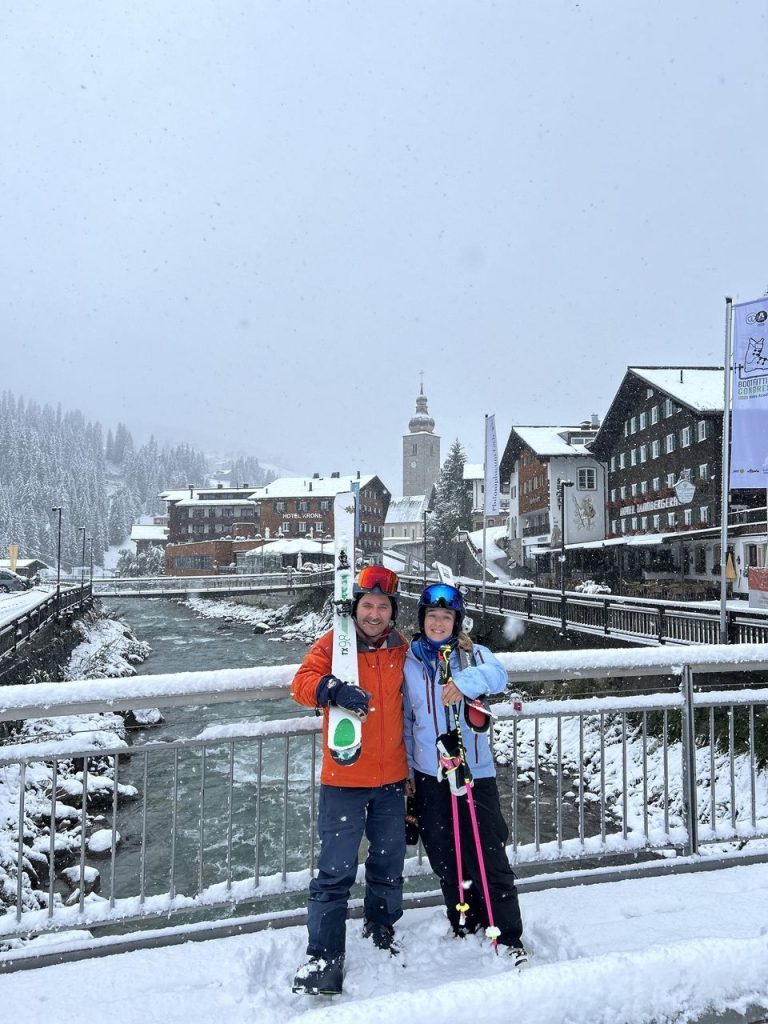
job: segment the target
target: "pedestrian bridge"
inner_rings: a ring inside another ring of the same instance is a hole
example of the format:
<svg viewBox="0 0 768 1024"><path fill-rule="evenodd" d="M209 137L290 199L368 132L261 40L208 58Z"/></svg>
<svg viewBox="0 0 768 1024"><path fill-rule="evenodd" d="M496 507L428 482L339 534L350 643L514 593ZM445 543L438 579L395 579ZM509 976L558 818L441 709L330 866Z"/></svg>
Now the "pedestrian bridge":
<svg viewBox="0 0 768 1024"><path fill-rule="evenodd" d="M16 726L0 750L2 806L0 880L0 971L134 948L302 922L307 881L314 866L321 719L285 700L297 665L35 684L0 688L0 722ZM503 805L510 831L509 857L521 879L520 890L768 861L768 792L765 770L768 650L759 645L667 649L508 653L500 655L512 687L507 699L495 705L494 746ZM150 727L126 733L115 714L74 725L67 716L157 708L174 709L172 726L158 736ZM582 695L594 692L593 680L621 680L617 694L520 701L513 692L580 679ZM406 905L441 901L419 848L406 861ZM32 938L65 929L66 944L28 943ZM712 688L713 673L728 671L730 688ZM24 723L42 716L50 723L47 732ZM631 692L647 683L656 678L653 692Z"/></svg>
<svg viewBox="0 0 768 1024"><path fill-rule="evenodd" d="M291 592L330 588L333 582L332 571L311 573L289 568L283 572L264 574L240 574L205 576L118 577L107 579L93 579L93 596L128 598L179 597L194 595L211 595L228 596L240 594Z"/></svg>

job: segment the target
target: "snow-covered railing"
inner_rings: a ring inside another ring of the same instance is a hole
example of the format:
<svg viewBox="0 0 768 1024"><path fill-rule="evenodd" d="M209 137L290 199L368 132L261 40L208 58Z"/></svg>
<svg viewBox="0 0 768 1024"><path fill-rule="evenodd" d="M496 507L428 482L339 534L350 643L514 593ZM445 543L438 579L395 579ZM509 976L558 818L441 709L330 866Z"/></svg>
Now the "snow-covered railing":
<svg viewBox="0 0 768 1024"><path fill-rule="evenodd" d="M250 593L261 590L270 591L325 586L333 581L330 573L312 572L305 573L300 570L289 569L274 573L185 576L131 577L116 577L105 580L94 580L94 595L98 597L146 597L196 593Z"/></svg>
<svg viewBox="0 0 768 1024"><path fill-rule="evenodd" d="M0 661L11 657L25 644L60 615L68 614L89 604L92 596L90 584L73 587L62 587L58 598L55 592L41 595L39 601L0 625Z"/></svg>
<svg viewBox="0 0 768 1024"><path fill-rule="evenodd" d="M712 604L600 594L589 594L566 591L565 596L565 624L568 629L593 635L608 636L644 645L668 644L675 645L718 643L720 639L720 609ZM563 596L559 590L504 584L485 584L485 611L491 615L509 616L560 628L563 620ZM768 643L768 616L765 611L745 609L726 611L728 636L732 643ZM470 609L483 609L483 588L481 583L464 583L465 603ZM417 577L401 577L401 588L406 595L417 596L423 587L423 581Z"/></svg>
<svg viewBox="0 0 768 1024"><path fill-rule="evenodd" d="M18 728L0 752L0 878L0 970L35 956L34 936L56 929L100 929L167 918L216 921L249 903L273 914L299 916L314 861L320 719L287 702L282 707L266 700L286 697L296 665L0 688L0 720L20 722L46 716L50 728ZM706 863L707 849L733 843L732 858L768 857L763 843L755 854L749 842L768 838L768 786L758 767L768 744L768 689L759 688L768 665L768 650L755 646L501 654L511 682L519 689L566 680L622 677L630 686L664 674L673 678L668 692L518 701L513 695L496 705L494 744L502 802L510 829L509 856L519 873L558 866L557 881L606 871L605 865L620 855L646 860L632 869L655 871ZM189 707L169 738L154 741L150 729L127 737L115 710ZM435 883L415 849L404 871L410 896ZM697 690L715 672L732 673L733 689ZM97 721L71 718L97 709L103 713ZM221 703L234 704L227 721L221 721Z"/></svg>

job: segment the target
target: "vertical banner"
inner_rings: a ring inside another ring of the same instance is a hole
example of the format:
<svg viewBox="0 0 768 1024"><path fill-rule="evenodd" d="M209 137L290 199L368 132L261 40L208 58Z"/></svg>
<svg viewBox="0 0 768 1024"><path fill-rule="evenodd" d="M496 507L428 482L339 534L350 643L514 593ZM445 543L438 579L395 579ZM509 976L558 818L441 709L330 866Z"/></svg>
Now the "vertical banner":
<svg viewBox="0 0 768 1024"><path fill-rule="evenodd" d="M768 488L768 297L733 305L734 324L730 481L730 489Z"/></svg>
<svg viewBox="0 0 768 1024"><path fill-rule="evenodd" d="M485 420L484 505L484 516L498 515L500 511L500 494L498 452L494 415L486 415Z"/></svg>

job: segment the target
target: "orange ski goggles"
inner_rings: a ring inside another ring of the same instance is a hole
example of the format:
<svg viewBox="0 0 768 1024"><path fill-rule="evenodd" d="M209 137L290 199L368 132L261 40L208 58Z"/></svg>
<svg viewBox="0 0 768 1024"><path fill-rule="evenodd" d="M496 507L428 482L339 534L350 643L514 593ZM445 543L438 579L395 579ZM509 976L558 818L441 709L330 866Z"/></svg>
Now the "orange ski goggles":
<svg viewBox="0 0 768 1024"><path fill-rule="evenodd" d="M380 565L373 565L362 568L358 574L355 586L355 590L359 592L369 592L377 589L386 596L394 596L398 593L399 579L396 573Z"/></svg>

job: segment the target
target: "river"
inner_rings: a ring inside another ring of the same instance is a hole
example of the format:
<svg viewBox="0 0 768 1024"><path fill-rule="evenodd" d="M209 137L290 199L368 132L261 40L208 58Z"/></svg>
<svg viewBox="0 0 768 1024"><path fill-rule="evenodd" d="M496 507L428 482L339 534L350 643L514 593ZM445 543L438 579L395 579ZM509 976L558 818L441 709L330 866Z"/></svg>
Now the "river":
<svg viewBox="0 0 768 1024"><path fill-rule="evenodd" d="M121 839L116 860L115 896L135 895L139 887L143 818L146 813L147 851L144 868L147 894L169 891L171 850L175 844L174 885L177 891L189 893L227 878L228 862L233 877L304 869L310 844L309 793L310 741L299 737L290 747L288 818L283 822L283 777L285 749L283 740L265 741L259 753L256 743L238 743L233 754L228 747L181 752L176 763L170 753L150 758L146 806L142 799L119 806L118 823ZM128 623L138 638L151 644L152 652L138 671L148 674L299 663L308 649L303 642L274 640L252 632L250 624L198 617L185 605L162 599L110 601L107 605ZM276 701L252 701L187 708L164 708L164 724L131 735L144 741L193 736L205 726L245 721L267 721L307 714L288 698ZM503 806L510 807L516 788L519 803L518 842L525 843L533 840L533 825L528 787L516 787L509 768L500 768L498 775ZM141 793L144 782L144 757L120 759L120 782L133 784ZM563 838L578 835L578 804L566 801L563 808ZM548 772L541 772L541 807L553 810L556 781ZM234 791L231 852L226 845L230 774ZM587 835L599 829L597 807L587 806ZM555 838L552 820L541 822L541 842ZM178 788L180 812L174 823L170 795ZM287 828L288 848L283 854L282 829ZM260 791L256 790L260 756L262 783ZM200 866L201 822L204 857Z"/></svg>

